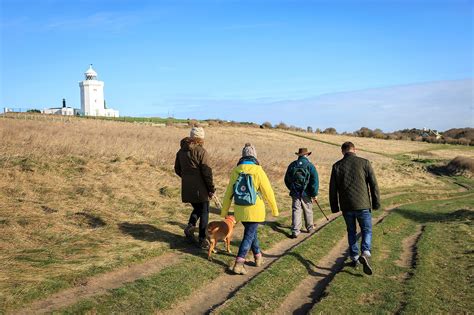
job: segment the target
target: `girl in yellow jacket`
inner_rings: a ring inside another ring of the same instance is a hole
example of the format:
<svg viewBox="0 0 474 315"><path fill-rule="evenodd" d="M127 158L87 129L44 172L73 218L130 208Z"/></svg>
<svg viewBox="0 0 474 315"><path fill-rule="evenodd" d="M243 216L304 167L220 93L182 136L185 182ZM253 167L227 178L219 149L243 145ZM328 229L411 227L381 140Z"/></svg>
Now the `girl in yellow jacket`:
<svg viewBox="0 0 474 315"><path fill-rule="evenodd" d="M268 178L263 169L258 162L255 147L248 143L246 143L242 151L242 157L239 161L237 166L233 169L230 176L230 180L225 193L221 214L222 218L227 215L234 196L234 186L241 173L250 175L256 193L255 203L250 205L234 205L234 214L237 221L241 221L244 226L244 234L235 263L232 269L236 274L245 274L246 272L244 265L247 253L251 249L254 256L256 266L261 266L263 262L262 254L259 245L257 230L259 224L265 221L265 205L263 199L265 199L271 208L273 216L278 216L279 213L274 194Z"/></svg>

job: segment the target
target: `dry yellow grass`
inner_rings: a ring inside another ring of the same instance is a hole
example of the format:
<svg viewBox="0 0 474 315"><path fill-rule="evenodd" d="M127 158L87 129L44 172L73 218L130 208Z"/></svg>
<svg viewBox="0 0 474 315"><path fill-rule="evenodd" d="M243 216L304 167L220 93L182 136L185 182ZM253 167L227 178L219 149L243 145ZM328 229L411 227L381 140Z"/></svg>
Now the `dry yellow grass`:
<svg viewBox="0 0 474 315"><path fill-rule="evenodd" d="M2 268L0 275L0 303L6 309L42 292L54 291L89 274L161 253L169 249L189 216L190 206L181 204L179 192L180 179L173 172L174 159L181 138L187 136L189 129L171 127L161 128L128 123L74 119L68 122L26 121L0 118L0 249L0 264ZM206 131L206 147L210 154L215 173L218 192L222 194L228 181L228 174L239 158L243 144L249 141L256 146L259 160L267 172L274 187L281 209L289 204L283 177L287 166L295 157L294 153L298 147L308 147L313 153L310 158L316 163L320 176L321 200L327 200L327 189L331 165L341 157L339 147L300 138L276 131L241 127L208 127ZM372 161L382 190L404 186L441 184L431 175L416 167L405 168L391 158L378 154L361 152L360 155ZM152 242L135 239L119 228L125 222L138 222L152 224L161 231ZM386 141L363 139L357 146L371 150L377 141L377 149L385 151ZM413 143L399 142L396 152L413 151ZM325 137L327 141L341 142L343 138Z"/></svg>
<svg viewBox="0 0 474 315"><path fill-rule="evenodd" d="M383 140L371 138L364 138L360 137L339 135L319 134L314 134L313 137L320 140L340 144L346 141L350 141L354 143L357 148L362 148L369 151L377 152L394 155L416 151L425 151L433 149L439 146L439 145L423 142L399 140Z"/></svg>

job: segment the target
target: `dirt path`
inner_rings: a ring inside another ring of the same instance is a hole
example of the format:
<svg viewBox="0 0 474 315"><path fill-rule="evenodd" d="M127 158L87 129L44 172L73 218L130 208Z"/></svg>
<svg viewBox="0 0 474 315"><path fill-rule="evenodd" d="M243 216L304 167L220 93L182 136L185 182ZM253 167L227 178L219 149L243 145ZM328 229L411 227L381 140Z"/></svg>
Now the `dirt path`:
<svg viewBox="0 0 474 315"><path fill-rule="evenodd" d="M402 242L402 246L403 250L401 255L399 259L395 262L398 266L410 268L414 267L416 259L417 248L416 247L419 239L425 227L421 225L417 225L416 232L412 235L406 238Z"/></svg>
<svg viewBox="0 0 474 315"><path fill-rule="evenodd" d="M344 266L344 262L348 256L347 236L343 236L329 253L317 262L316 266L313 270L312 275L309 275L288 295L275 314L307 314L313 307L324 295L325 290L336 274L342 270ZM379 224L392 210L400 206L399 204L386 209L379 217L373 219L373 225Z"/></svg>
<svg viewBox="0 0 474 315"><path fill-rule="evenodd" d="M225 273L195 292L185 300L173 306L171 310L165 311L159 314L208 314L222 305L229 299L242 287L249 281L257 275L267 269L271 264L315 233L329 224L341 214L333 214L328 216L330 220L321 219L316 221L317 229L311 234L302 233L298 239L285 239L277 244L268 251L264 252L265 262L263 266L259 268L255 267L248 263L246 267L248 274L238 276L231 273Z"/></svg>
<svg viewBox="0 0 474 315"><path fill-rule="evenodd" d="M153 274L158 272L164 268L178 262L183 254L177 254L169 253L150 260L144 263L122 268L97 276L91 278L85 283L78 287L74 287L57 293L52 295L46 299L37 301L31 304L27 308L14 312L17 314L39 314L52 312L55 310L63 308L73 304L78 301L89 297L106 293L108 290L120 287L127 283Z"/></svg>

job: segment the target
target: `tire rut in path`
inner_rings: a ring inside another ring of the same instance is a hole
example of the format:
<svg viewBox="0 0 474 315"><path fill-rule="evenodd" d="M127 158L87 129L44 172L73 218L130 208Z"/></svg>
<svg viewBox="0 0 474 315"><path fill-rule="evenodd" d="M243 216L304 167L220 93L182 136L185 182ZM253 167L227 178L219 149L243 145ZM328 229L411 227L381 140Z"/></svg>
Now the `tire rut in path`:
<svg viewBox="0 0 474 315"><path fill-rule="evenodd" d="M276 314L308 314L315 304L319 302L324 295L327 287L333 279L336 274L341 271L344 266L344 262L348 256L348 251L347 236L343 236L329 253L317 262L316 266L313 270L313 274L306 277L285 299L278 310ZM373 219L373 225L379 224L391 211L401 205L395 205L386 210L379 216ZM308 288L312 288L309 293Z"/></svg>
<svg viewBox="0 0 474 315"><path fill-rule="evenodd" d="M235 275L230 272L226 272L206 285L201 288L186 299L175 305L171 309L158 313L162 314L209 314L221 306L237 292L241 288L246 285L249 281L262 272L286 253L291 250L329 224L335 220L341 214L332 214L328 216L330 220L321 219L315 222L317 227L316 230L309 234L302 233L298 239L285 239L263 253L265 260L263 266L258 268L250 264L246 263L246 268L248 272L246 275Z"/></svg>
<svg viewBox="0 0 474 315"><path fill-rule="evenodd" d="M54 311L71 305L83 299L98 295L104 294L108 290L121 287L126 283L151 275L158 272L164 268L178 262L182 256L178 254L171 253L165 254L142 263L119 269L90 278L85 284L61 291L50 296L45 299L34 302L26 308L13 312L16 314L35 314L50 313Z"/></svg>

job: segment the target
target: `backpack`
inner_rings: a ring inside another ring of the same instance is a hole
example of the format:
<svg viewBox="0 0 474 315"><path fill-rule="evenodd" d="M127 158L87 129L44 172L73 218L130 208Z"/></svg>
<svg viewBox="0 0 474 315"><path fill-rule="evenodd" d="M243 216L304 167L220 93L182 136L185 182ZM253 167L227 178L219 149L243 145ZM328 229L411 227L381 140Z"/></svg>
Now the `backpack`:
<svg viewBox="0 0 474 315"><path fill-rule="evenodd" d="M291 186L293 191L299 194L303 194L303 193L306 189L309 183L310 177L310 171L308 167L307 166L309 162L305 162L301 161L297 160L299 161L295 161L295 164L290 171Z"/></svg>
<svg viewBox="0 0 474 315"><path fill-rule="evenodd" d="M234 202L236 205L240 205L244 206L253 205L256 203L257 193L254 187L252 176L248 174L241 172L237 178L234 187L233 192Z"/></svg>

